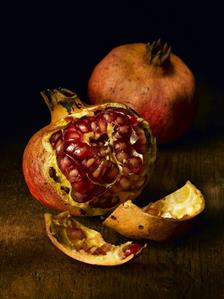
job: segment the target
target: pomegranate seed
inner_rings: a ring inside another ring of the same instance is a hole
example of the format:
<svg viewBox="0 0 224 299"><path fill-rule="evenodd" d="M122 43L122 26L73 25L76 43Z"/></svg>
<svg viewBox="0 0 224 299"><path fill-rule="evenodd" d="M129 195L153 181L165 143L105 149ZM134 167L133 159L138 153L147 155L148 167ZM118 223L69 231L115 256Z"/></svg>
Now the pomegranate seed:
<svg viewBox="0 0 224 299"><path fill-rule="evenodd" d="M133 157L129 159L128 164L129 169L134 173L139 173L142 168L142 160L138 157Z"/></svg>
<svg viewBox="0 0 224 299"><path fill-rule="evenodd" d="M50 140L50 142L54 148L56 144L59 139L61 139L62 134L61 130L59 131L58 131L52 135L51 134Z"/></svg>
<svg viewBox="0 0 224 299"><path fill-rule="evenodd" d="M95 160L94 158L91 158L87 160L86 163L86 167L88 168L92 166L94 164Z"/></svg>
<svg viewBox="0 0 224 299"><path fill-rule="evenodd" d="M111 123L112 122L114 118L111 114L107 113L106 112L103 116L105 120L109 123Z"/></svg>
<svg viewBox="0 0 224 299"><path fill-rule="evenodd" d="M124 119L120 116L118 116L115 121L115 123L120 124L120 125L124 124Z"/></svg>
<svg viewBox="0 0 224 299"><path fill-rule="evenodd" d="M73 156L80 158L88 158L92 156L93 152L92 153L92 148L88 145L85 143L80 143L76 145L74 150L73 152Z"/></svg>
<svg viewBox="0 0 224 299"><path fill-rule="evenodd" d="M91 125L91 129L94 131L96 131L98 127L96 123L97 122L92 122Z"/></svg>
<svg viewBox="0 0 224 299"><path fill-rule="evenodd" d="M119 151L116 155L117 160L122 163L125 163L127 161L128 157L129 157L127 153L123 151Z"/></svg>
<svg viewBox="0 0 224 299"><path fill-rule="evenodd" d="M62 155L64 151L64 145L62 140L60 138L57 142L56 146L55 144L56 152L58 155Z"/></svg>
<svg viewBox="0 0 224 299"><path fill-rule="evenodd" d="M71 131L73 130L69 130L65 132L64 135L64 139L67 141L76 141L81 139L81 137L77 130Z"/></svg>
<svg viewBox="0 0 224 299"><path fill-rule="evenodd" d="M129 131L129 126L125 125L123 126L118 127L118 132L122 134L127 134Z"/></svg>
<svg viewBox="0 0 224 299"><path fill-rule="evenodd" d="M90 127L88 119L84 117L84 118L81 119L76 122L75 125L82 133L86 133L90 131Z"/></svg>
<svg viewBox="0 0 224 299"><path fill-rule="evenodd" d="M107 123L102 119L100 119L98 123L100 131L103 133L106 133L107 131Z"/></svg>
<svg viewBox="0 0 224 299"><path fill-rule="evenodd" d="M79 171L76 169L72 169L69 173L69 179L71 183L73 183L81 179L81 177Z"/></svg>
<svg viewBox="0 0 224 299"><path fill-rule="evenodd" d="M72 154L76 147L76 144L72 143L67 143L67 147L66 144L64 148L65 153L70 154L68 155L72 155Z"/></svg>
<svg viewBox="0 0 224 299"><path fill-rule="evenodd" d="M123 176L123 178L122 176L119 182L122 188L125 190L129 189L131 182L127 179L129 178L127 178Z"/></svg>
<svg viewBox="0 0 224 299"><path fill-rule="evenodd" d="M68 157L66 156L60 160L60 167L63 168L61 169L65 171L72 163L71 159Z"/></svg>
<svg viewBox="0 0 224 299"><path fill-rule="evenodd" d="M128 245L128 247L124 247L123 250L124 256L126 257L132 254L134 254L134 255L138 253L138 252L142 247L141 245L137 243L133 243L133 244Z"/></svg>
<svg viewBox="0 0 224 299"><path fill-rule="evenodd" d="M123 142L117 141L119 142L115 142L114 146L115 150L125 150L127 148L127 144Z"/></svg>
<svg viewBox="0 0 224 299"><path fill-rule="evenodd" d="M85 238L86 236L84 232L84 231L79 228L76 227L74 223L73 223L72 227L67 227L66 230L68 236L71 241L74 240L81 240Z"/></svg>

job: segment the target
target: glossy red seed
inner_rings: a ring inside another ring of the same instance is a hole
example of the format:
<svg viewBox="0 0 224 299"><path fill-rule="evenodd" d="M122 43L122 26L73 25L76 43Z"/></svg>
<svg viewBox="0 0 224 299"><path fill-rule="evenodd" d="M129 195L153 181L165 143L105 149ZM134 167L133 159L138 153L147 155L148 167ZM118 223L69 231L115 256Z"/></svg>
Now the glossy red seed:
<svg viewBox="0 0 224 299"><path fill-rule="evenodd" d="M126 257L132 254L135 255L137 254L142 247L143 246L137 243L133 243L129 245L128 246L128 247L123 248L123 252L125 257Z"/></svg>
<svg viewBox="0 0 224 299"><path fill-rule="evenodd" d="M67 130L64 134L64 140L67 141L77 141L81 139L81 134L75 129L73 130Z"/></svg>
<svg viewBox="0 0 224 299"><path fill-rule="evenodd" d="M79 143L75 145L75 147L73 151L73 156L81 159L86 158L88 158L92 157L93 153L92 148L88 145L85 143Z"/></svg>
<svg viewBox="0 0 224 299"><path fill-rule="evenodd" d="M62 133L60 129L59 131L58 131L51 135L50 140L51 145L52 145L54 148L59 139L61 139L62 135Z"/></svg>
<svg viewBox="0 0 224 299"><path fill-rule="evenodd" d="M136 174L139 174L137 173L141 172L143 164L141 158L139 157L131 157L128 162L128 164L127 164L130 171Z"/></svg>
<svg viewBox="0 0 224 299"><path fill-rule="evenodd" d="M86 236L83 230L82 230L74 225L71 227L67 227L66 230L68 237L71 241L80 240L84 239Z"/></svg>

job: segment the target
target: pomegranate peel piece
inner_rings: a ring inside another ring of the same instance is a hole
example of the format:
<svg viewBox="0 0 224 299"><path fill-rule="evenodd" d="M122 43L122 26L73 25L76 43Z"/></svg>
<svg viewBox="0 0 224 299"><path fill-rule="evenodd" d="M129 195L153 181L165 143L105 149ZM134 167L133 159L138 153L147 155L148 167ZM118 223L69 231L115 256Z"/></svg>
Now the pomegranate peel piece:
<svg viewBox="0 0 224 299"><path fill-rule="evenodd" d="M205 207L205 202L202 193L188 180L185 185L179 189L163 198L155 202L149 204L143 208L138 207L130 201L127 201L119 206L109 217L107 217L103 224L111 228L126 237L134 239L147 239L161 241L171 239L180 235L190 228L192 224L191 220L203 211Z"/></svg>
<svg viewBox="0 0 224 299"><path fill-rule="evenodd" d="M55 216L51 214L47 213L44 215L47 235L53 244L62 252L74 259L88 264L106 266L114 266L126 263L132 259L142 251L142 249L146 247L146 244L144 245L129 241L120 245L114 245L106 242L100 233L81 224L73 218L69 212L63 212Z"/></svg>

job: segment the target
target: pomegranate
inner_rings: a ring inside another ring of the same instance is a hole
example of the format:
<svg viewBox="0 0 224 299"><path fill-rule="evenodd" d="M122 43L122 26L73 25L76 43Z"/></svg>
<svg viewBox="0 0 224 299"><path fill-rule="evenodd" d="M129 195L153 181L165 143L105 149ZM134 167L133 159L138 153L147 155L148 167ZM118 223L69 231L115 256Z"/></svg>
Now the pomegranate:
<svg viewBox="0 0 224 299"><path fill-rule="evenodd" d="M26 147L23 158L23 167L25 179L32 195L44 204L50 207L69 212L74 215L101 215L114 208L119 204L127 200L134 200L140 193L147 183L152 170L156 154L156 146L149 127L148 123L141 118L131 109L125 105L118 103L110 103L92 106L87 106L79 100L76 94L66 89L48 90L41 93L50 110L52 119L50 124L35 134L31 139Z"/></svg>
<svg viewBox="0 0 224 299"><path fill-rule="evenodd" d="M143 118L149 122L153 134L156 138L158 144L167 143L180 137L190 128L196 111L196 101L194 96L195 86L195 81L192 73L183 61L177 56L171 53L171 47L159 40L149 44L139 43L123 45L115 48L94 68L88 84L88 91L91 103L120 102L127 104L140 114Z"/></svg>

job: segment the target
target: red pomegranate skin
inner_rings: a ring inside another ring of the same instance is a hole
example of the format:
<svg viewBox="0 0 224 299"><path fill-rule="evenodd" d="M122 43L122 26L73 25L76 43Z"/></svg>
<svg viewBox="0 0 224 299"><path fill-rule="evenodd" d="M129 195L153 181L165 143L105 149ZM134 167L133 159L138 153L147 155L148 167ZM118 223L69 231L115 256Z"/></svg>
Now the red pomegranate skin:
<svg viewBox="0 0 224 299"><path fill-rule="evenodd" d="M152 170L152 166L155 160L156 146L147 122L140 118L128 107L119 103L110 103L101 105L87 106L80 101L74 93L65 89L49 91L49 97L44 93L42 94L51 112L51 123L36 133L30 140L25 149L23 157L23 171L26 183L31 193L35 198L48 207L63 211L68 211L73 215L101 215L113 209L121 202L128 199L129 194L133 200L138 196L148 181ZM128 137L133 144L125 145L122 139ZM109 122L113 122L113 131L110 130L112 123L105 129ZM110 153L106 156L104 150L109 149ZM92 126L95 121L96 129L92 130ZM106 133L112 136L105 139ZM95 165L90 159L95 158ZM118 161L122 157L127 160ZM136 133L133 136L133 129ZM70 164L66 165L68 160ZM121 123L123 118L123 126Z"/></svg>
<svg viewBox="0 0 224 299"><path fill-rule="evenodd" d="M65 202L61 196L57 193L53 185L49 184L46 180L46 175L44 171L43 164L39 162L42 161L43 162L48 160L50 156L48 152L43 148L42 144L42 140L46 133L46 127L45 127L34 135L30 140L25 149L23 157L23 171L26 182L32 195L38 200L45 205L51 208L57 209L63 211L69 210L72 214L81 214L86 212L74 206L72 206Z"/></svg>
<svg viewBox="0 0 224 299"><path fill-rule="evenodd" d="M89 80L88 87L89 98L92 103L119 102L125 103L139 113L143 118L149 122L153 134L156 138L158 144L164 144L179 138L191 127L196 111L196 100L194 96L195 88L195 80L191 71L178 56L171 53L169 59L169 63L164 66L155 66L149 63L146 59L146 44L142 43L138 43L120 46L113 49L94 69Z"/></svg>

